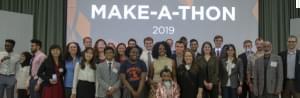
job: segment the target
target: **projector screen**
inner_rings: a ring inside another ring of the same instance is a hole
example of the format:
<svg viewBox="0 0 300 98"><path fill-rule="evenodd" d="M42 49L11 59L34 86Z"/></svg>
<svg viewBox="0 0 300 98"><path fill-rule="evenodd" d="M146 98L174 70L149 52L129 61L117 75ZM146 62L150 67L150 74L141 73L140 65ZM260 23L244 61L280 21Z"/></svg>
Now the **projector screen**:
<svg viewBox="0 0 300 98"><path fill-rule="evenodd" d="M258 35L258 0L68 0L67 40L66 42L74 41L78 42L82 47L82 37L91 36L94 43L97 39L101 38L107 41L117 43L122 42L127 43L129 38L133 38L137 40L139 45L143 45L143 39L148 36L153 37L155 41L161 41L170 38L176 41L183 35L189 39L195 38L201 43L205 41L209 41L213 42L213 37L216 35L222 35L224 38L224 43L231 43L242 49L242 45L244 40L248 39L254 41Z"/></svg>
<svg viewBox="0 0 300 98"><path fill-rule="evenodd" d="M6 11L0 10L0 47L0 51L4 51L4 44L6 39L12 39L16 41L16 44L14 50L15 52L20 53L24 51L30 51L30 40L32 39L33 35L33 16L28 14L24 14Z"/></svg>

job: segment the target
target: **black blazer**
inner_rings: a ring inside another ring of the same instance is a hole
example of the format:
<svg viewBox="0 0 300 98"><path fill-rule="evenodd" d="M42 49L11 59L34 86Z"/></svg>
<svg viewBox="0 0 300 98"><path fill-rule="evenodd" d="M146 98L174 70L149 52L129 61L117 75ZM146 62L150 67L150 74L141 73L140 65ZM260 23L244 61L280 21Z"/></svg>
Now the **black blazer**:
<svg viewBox="0 0 300 98"><path fill-rule="evenodd" d="M173 59L176 65L176 68L180 67L179 66L179 64L177 64L177 58L176 60L177 56L175 52L174 54L171 55L171 59Z"/></svg>
<svg viewBox="0 0 300 98"><path fill-rule="evenodd" d="M247 66L248 62L248 61L246 53L245 52L241 54L237 57L242 60L243 65L243 69L244 77L243 79L245 83L247 80L247 68L248 64Z"/></svg>
<svg viewBox="0 0 300 98"><path fill-rule="evenodd" d="M39 69L37 74L39 78L41 78L43 81L42 85L45 85L50 84L49 79L51 79L53 74L55 74L55 65L53 61L48 57L42 64ZM57 82L62 82L63 85L63 77L66 71L65 65L63 60L60 60L60 68L64 69L63 70L63 73L62 71L60 77L56 77L59 79L61 80Z"/></svg>
<svg viewBox="0 0 300 98"><path fill-rule="evenodd" d="M295 73L295 87L297 92L300 92L300 50L297 50L296 53ZM286 50L284 51L279 53L279 56L281 56L283 64L284 79L285 80L288 80L287 79L287 57L288 51ZM285 81L284 82L283 88L284 88L285 82Z"/></svg>

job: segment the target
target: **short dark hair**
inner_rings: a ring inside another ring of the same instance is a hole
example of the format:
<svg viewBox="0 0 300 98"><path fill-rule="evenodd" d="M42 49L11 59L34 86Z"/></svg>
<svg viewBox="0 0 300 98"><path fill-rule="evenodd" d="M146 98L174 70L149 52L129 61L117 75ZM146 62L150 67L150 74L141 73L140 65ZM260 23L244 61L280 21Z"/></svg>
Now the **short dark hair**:
<svg viewBox="0 0 300 98"><path fill-rule="evenodd" d="M83 38L83 42L87 39L93 40L92 39L92 38L88 36L87 36Z"/></svg>
<svg viewBox="0 0 300 98"><path fill-rule="evenodd" d="M104 48L104 53L109 50L110 50L114 53L112 54L115 54L115 52L114 48L108 46Z"/></svg>
<svg viewBox="0 0 300 98"><path fill-rule="evenodd" d="M132 38L131 37L128 41L128 43L132 41L136 43L138 42L134 39Z"/></svg>
<svg viewBox="0 0 300 98"><path fill-rule="evenodd" d="M214 38L214 42L217 38L218 40L219 38L223 40L223 36L219 35L216 35Z"/></svg>
<svg viewBox="0 0 300 98"><path fill-rule="evenodd" d="M159 46L162 45L164 46L166 52L166 56L169 58L171 58L171 50L170 46L165 42L164 41L160 42L155 43L154 47L153 45L152 54L153 58L158 59L159 55Z"/></svg>
<svg viewBox="0 0 300 98"><path fill-rule="evenodd" d="M178 42L177 40L175 44L183 44L185 43L181 40L178 40Z"/></svg>
<svg viewBox="0 0 300 98"><path fill-rule="evenodd" d="M255 42L256 43L258 41L264 41L264 39L260 37L256 39Z"/></svg>
<svg viewBox="0 0 300 98"><path fill-rule="evenodd" d="M187 38L184 36L183 36L178 40L185 41L183 40L187 41Z"/></svg>
<svg viewBox="0 0 300 98"><path fill-rule="evenodd" d="M250 40L246 40L242 43L244 44L251 43L252 45L252 41Z"/></svg>
<svg viewBox="0 0 300 98"><path fill-rule="evenodd" d="M32 43L34 43L39 46L42 47L42 42L41 41L36 39L32 39L31 42Z"/></svg>
<svg viewBox="0 0 300 98"><path fill-rule="evenodd" d="M291 35L287 38L295 38L297 43L298 39L295 35Z"/></svg>
<svg viewBox="0 0 300 98"><path fill-rule="evenodd" d="M166 66L165 65L164 69L162 69L160 73L160 77L162 77L163 73L170 73L170 74L172 78L172 71Z"/></svg>
<svg viewBox="0 0 300 98"><path fill-rule="evenodd" d="M15 41L12 39L6 39L5 42L11 43L13 46L14 48L15 44Z"/></svg>
<svg viewBox="0 0 300 98"><path fill-rule="evenodd" d="M196 39L192 39L191 38L190 43L195 42L198 44L198 41Z"/></svg>
<svg viewBox="0 0 300 98"><path fill-rule="evenodd" d="M152 37L148 37L144 38L144 43L147 41L149 41L153 42L154 41Z"/></svg>

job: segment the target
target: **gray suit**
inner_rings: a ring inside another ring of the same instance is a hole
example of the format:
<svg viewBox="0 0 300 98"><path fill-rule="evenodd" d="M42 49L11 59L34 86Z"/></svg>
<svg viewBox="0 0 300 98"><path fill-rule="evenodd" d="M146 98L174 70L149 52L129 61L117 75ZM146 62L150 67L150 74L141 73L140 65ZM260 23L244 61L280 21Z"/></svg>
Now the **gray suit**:
<svg viewBox="0 0 300 98"><path fill-rule="evenodd" d="M279 93L282 91L283 79L283 71L282 58L277 55L272 54L270 57L266 71L266 80L265 77L265 69L264 60L265 62L264 56L261 57L256 60L255 63L253 71L253 91L256 96L265 96L266 94L270 94ZM264 87L266 87L265 89L265 93L264 91Z"/></svg>
<svg viewBox="0 0 300 98"><path fill-rule="evenodd" d="M117 91L113 93L113 97L111 98L120 98L120 89L119 91L120 83L119 76L118 72L120 68L120 64L119 63L114 61L112 64L111 70L109 70L109 65L105 60L105 62L98 64L97 63L96 76L96 84L97 82L96 91L96 97L102 98L106 98L106 92L109 88L110 86L113 87L118 88L118 90Z"/></svg>

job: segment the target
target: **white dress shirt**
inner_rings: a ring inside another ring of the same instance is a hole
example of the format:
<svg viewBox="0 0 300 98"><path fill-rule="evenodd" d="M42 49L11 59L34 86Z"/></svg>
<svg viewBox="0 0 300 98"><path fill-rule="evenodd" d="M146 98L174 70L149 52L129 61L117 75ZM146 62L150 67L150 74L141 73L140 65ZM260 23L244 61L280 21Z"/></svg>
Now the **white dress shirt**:
<svg viewBox="0 0 300 98"><path fill-rule="evenodd" d="M13 52L11 53L9 53L5 51L4 52L0 52L0 60L2 60L3 58L8 56L10 58L6 60L5 60L2 62L0 61L0 74L5 75L15 75L17 70L17 67L19 63L20 57L20 55Z"/></svg>
<svg viewBox="0 0 300 98"><path fill-rule="evenodd" d="M84 69L80 68L80 64L78 62L75 67L74 77L73 82L72 94L76 94L76 92L77 84L79 80L84 81L91 82L95 82L95 77L96 79L95 74L95 70L91 68L89 64L86 64L85 68Z"/></svg>

